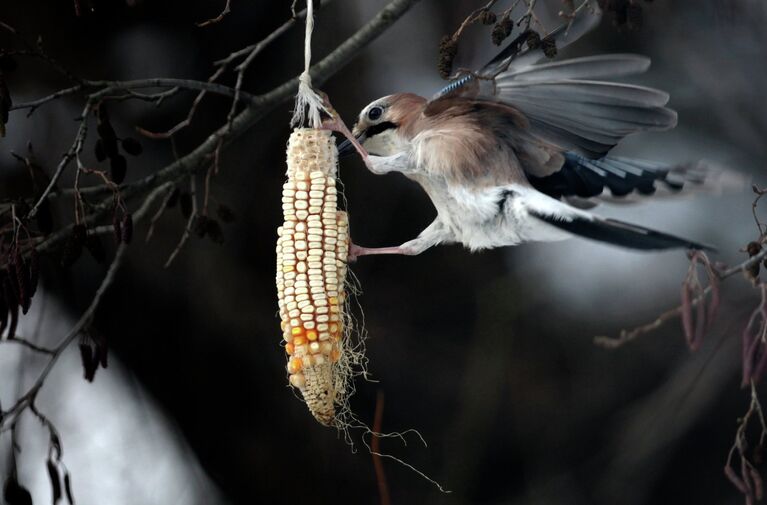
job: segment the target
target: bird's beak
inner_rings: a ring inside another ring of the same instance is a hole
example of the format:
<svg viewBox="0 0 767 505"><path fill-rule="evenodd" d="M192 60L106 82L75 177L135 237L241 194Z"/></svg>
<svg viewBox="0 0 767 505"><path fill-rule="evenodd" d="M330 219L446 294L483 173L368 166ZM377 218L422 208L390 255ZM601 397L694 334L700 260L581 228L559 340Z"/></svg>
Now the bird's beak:
<svg viewBox="0 0 767 505"><path fill-rule="evenodd" d="M355 151L354 145L352 143L349 139L346 139L338 145L338 151L339 157L346 157L351 154ZM357 140L361 145L366 140L367 136L364 130L362 133L355 135Z"/></svg>

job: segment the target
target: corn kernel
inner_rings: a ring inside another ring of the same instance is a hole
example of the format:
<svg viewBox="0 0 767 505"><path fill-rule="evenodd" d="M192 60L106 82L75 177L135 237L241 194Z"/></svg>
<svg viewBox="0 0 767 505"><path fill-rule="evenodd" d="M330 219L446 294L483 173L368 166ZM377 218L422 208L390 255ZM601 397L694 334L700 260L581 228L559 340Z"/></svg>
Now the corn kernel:
<svg viewBox="0 0 767 505"><path fill-rule="evenodd" d="M290 374L295 374L301 370L303 366L302 359L297 357L292 357L288 362L287 369Z"/></svg>
<svg viewBox="0 0 767 505"><path fill-rule="evenodd" d="M289 380L291 385L299 389L303 389L306 383L304 374L297 373L290 375Z"/></svg>

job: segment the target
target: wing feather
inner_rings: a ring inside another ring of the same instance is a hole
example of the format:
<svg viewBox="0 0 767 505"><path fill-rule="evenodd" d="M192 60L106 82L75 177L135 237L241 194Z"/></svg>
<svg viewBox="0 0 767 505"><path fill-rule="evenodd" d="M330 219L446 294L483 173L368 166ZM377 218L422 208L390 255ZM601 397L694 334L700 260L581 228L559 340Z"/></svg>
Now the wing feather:
<svg viewBox="0 0 767 505"><path fill-rule="evenodd" d="M611 54L607 55L598 55L541 64L508 71L504 74L507 78L513 78L516 82L556 81L569 79L574 80L588 80L619 77L643 73L649 68L651 61L648 57L632 54Z"/></svg>

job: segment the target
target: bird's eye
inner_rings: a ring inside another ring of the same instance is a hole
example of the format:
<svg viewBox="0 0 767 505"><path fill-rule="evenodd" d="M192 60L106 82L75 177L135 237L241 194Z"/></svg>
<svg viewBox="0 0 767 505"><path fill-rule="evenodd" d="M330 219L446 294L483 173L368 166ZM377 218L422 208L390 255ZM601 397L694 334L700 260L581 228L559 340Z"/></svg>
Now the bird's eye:
<svg viewBox="0 0 767 505"><path fill-rule="evenodd" d="M371 121L375 121L379 119L381 116L383 112L382 108L377 106L372 108L371 108L368 113L368 117Z"/></svg>

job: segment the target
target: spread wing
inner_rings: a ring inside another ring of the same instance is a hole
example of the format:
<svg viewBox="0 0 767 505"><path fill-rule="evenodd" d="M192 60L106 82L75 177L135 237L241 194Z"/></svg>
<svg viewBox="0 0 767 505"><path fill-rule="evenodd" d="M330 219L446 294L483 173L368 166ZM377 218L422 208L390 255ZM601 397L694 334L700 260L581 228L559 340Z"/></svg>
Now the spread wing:
<svg viewBox="0 0 767 505"><path fill-rule="evenodd" d="M536 63L544 57L540 49L517 52L513 43L475 75L466 75L450 83L434 97L435 101L443 98L461 96L500 102L511 106L523 114L529 122L530 133L567 151L572 151L589 158L601 158L627 135L641 131L670 129L676 125L677 116L674 111L665 107L669 97L667 93L651 88L601 80L642 73L650 66L650 59L641 56L624 54L594 56L554 62ZM599 22L599 16L585 10L570 26L563 25L551 34L559 47L564 47L592 29ZM534 176L541 177L549 174L533 172Z"/></svg>
<svg viewBox="0 0 767 505"><path fill-rule="evenodd" d="M627 135L641 131L671 129L677 124L677 112L665 107L669 97L665 92L640 86L595 80L609 75L615 77L637 72L650 65L648 59L631 55L612 55L582 58L537 66L518 72L502 73L496 79L493 98L516 107L530 120L531 132L568 150L572 150L590 158L601 158Z"/></svg>

